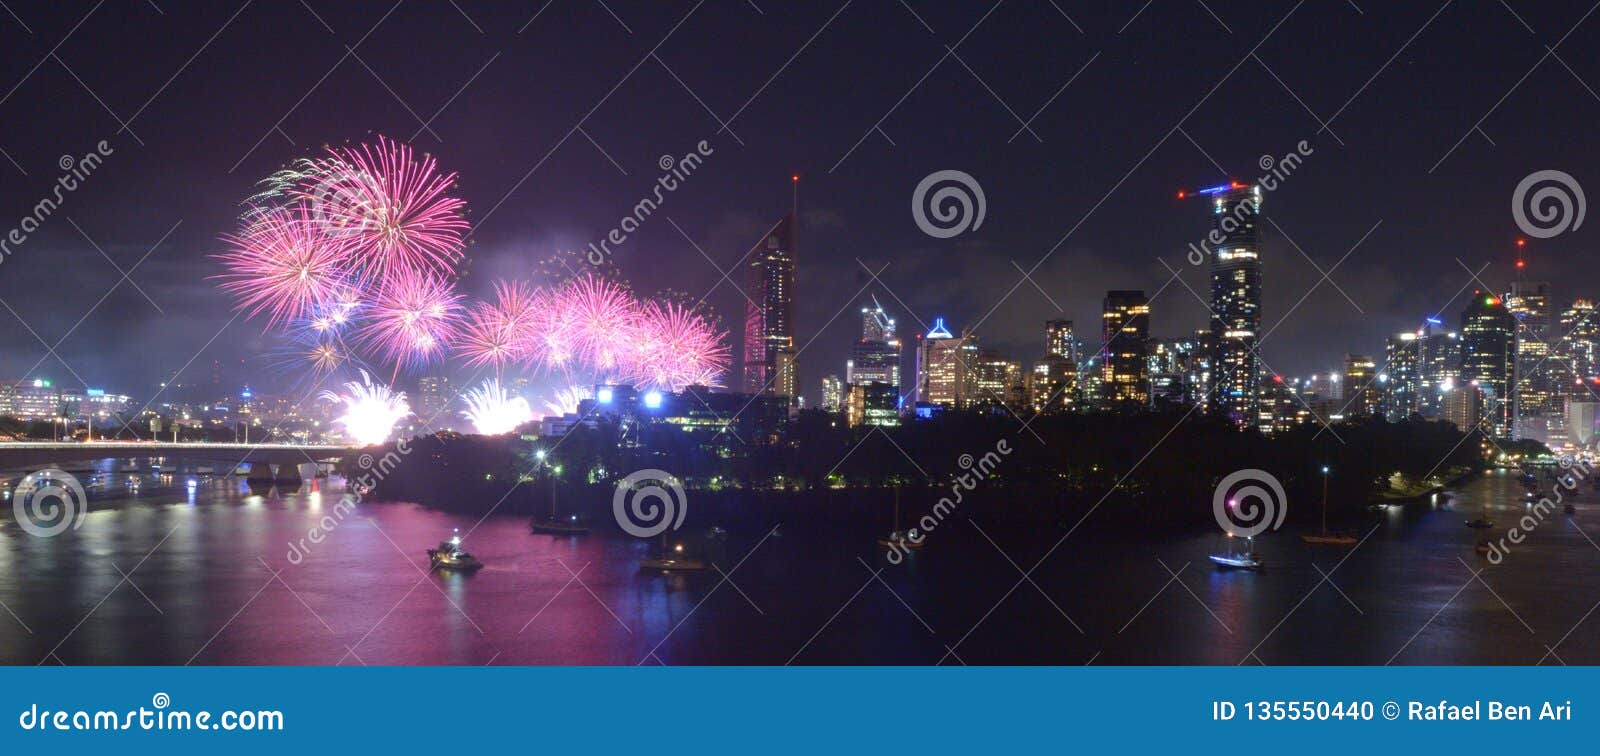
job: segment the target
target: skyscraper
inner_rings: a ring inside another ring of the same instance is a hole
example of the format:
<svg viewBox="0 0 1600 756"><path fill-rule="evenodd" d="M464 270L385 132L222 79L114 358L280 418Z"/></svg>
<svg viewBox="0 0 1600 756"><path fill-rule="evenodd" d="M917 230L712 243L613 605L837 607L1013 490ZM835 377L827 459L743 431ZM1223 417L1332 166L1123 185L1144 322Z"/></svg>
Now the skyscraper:
<svg viewBox="0 0 1600 756"><path fill-rule="evenodd" d="M1556 351L1555 363L1558 369L1553 372L1554 383L1564 389L1559 394L1594 402L1592 394L1595 379L1600 376L1600 314L1591 300L1578 299L1559 316L1559 340L1552 343Z"/></svg>
<svg viewBox="0 0 1600 756"><path fill-rule="evenodd" d="M1076 363L1078 357L1073 320L1049 320L1045 322L1046 334L1046 355Z"/></svg>
<svg viewBox="0 0 1600 756"><path fill-rule="evenodd" d="M1203 405L1209 392L1211 376L1211 362L1216 351L1211 339L1211 331L1197 331L1190 337L1152 340L1149 352L1151 391L1154 400L1178 406Z"/></svg>
<svg viewBox="0 0 1600 756"><path fill-rule="evenodd" d="M788 397L791 403L796 400L794 307L797 245L797 215L791 214L779 220L764 236L751 256L748 294L754 301L748 303L744 328L743 387L745 393Z"/></svg>
<svg viewBox="0 0 1600 756"><path fill-rule="evenodd" d="M1426 417L1435 419L1443 417L1445 397L1460 383L1461 347L1460 333L1454 331L1444 332L1440 319L1430 317L1418 332L1420 377L1419 411Z"/></svg>
<svg viewBox="0 0 1600 756"><path fill-rule="evenodd" d="M1416 332L1406 331L1391 337L1387 344L1387 366L1386 378L1383 382L1385 415L1392 421L1402 421L1421 410L1420 400L1422 388L1421 365L1421 342Z"/></svg>
<svg viewBox="0 0 1600 756"><path fill-rule="evenodd" d="M871 305L862 307L862 335L853 347L846 371L845 382L851 385L867 385L873 383L880 383L892 386L898 392L901 388L901 370L900 361L901 343L896 332L895 320L889 317L874 297Z"/></svg>
<svg viewBox="0 0 1600 756"><path fill-rule="evenodd" d="M1343 414L1347 417L1352 416L1376 416L1380 414L1382 392L1377 378L1375 361L1369 356L1348 353L1345 357L1343 378L1344 388Z"/></svg>
<svg viewBox="0 0 1600 756"><path fill-rule="evenodd" d="M1150 307L1143 290L1112 290L1107 292L1103 305L1102 356L1101 370L1103 383L1102 403L1106 408L1130 407L1143 408L1149 405L1149 323Z"/></svg>
<svg viewBox="0 0 1600 756"><path fill-rule="evenodd" d="M453 426L455 418L448 410L453 397L450 377L439 375L419 377L418 384L418 399L415 414L424 427L438 430L447 429Z"/></svg>
<svg viewBox="0 0 1600 756"><path fill-rule="evenodd" d="M1077 403L1078 348L1072 320L1048 320L1045 324L1045 354L1024 378L1024 402L1035 413L1054 412L1073 409Z"/></svg>
<svg viewBox="0 0 1600 756"><path fill-rule="evenodd" d="M1551 352L1549 344L1551 317L1548 282L1513 281L1505 300L1506 308L1516 320L1515 369L1516 380L1513 397L1515 420L1513 430L1515 437L1545 439L1548 433L1546 422L1552 411Z"/></svg>
<svg viewBox="0 0 1600 756"><path fill-rule="evenodd" d="M1023 376L1021 363L1010 359L992 350L981 350L969 367L973 378L973 403L980 405L1002 405L1016 409L1023 405Z"/></svg>
<svg viewBox="0 0 1600 756"><path fill-rule="evenodd" d="M1512 417L1509 393L1514 377L1516 320L1508 311L1503 300L1487 292L1476 291L1461 314L1461 380L1476 385L1483 395L1481 415L1484 419L1484 429L1496 436L1504 437L1510 435Z"/></svg>
<svg viewBox="0 0 1600 756"><path fill-rule="evenodd" d="M915 403L954 409L968 407L974 382L971 372L972 355L968 353L976 351L975 339L966 334L956 337L945 326L941 316L922 339L918 350Z"/></svg>
<svg viewBox="0 0 1600 756"><path fill-rule="evenodd" d="M1216 248L1211 269L1211 327L1217 350L1213 365L1214 384L1210 402L1214 413L1243 428L1258 422L1261 363L1255 351L1261 320L1261 278L1259 233L1255 225L1261 202L1261 188L1234 182L1201 192L1212 195L1217 234L1223 239Z"/></svg>
<svg viewBox="0 0 1600 756"><path fill-rule="evenodd" d="M822 388L820 409L830 412L836 412L843 409L845 385L837 375L827 375L822 380Z"/></svg>

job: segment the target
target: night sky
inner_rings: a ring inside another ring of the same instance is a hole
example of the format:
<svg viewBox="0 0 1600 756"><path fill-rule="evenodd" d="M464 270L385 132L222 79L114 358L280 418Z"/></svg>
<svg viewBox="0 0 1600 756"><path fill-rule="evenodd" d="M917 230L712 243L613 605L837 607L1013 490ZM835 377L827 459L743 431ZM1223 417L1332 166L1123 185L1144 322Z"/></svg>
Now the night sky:
<svg viewBox="0 0 1600 756"><path fill-rule="evenodd" d="M0 378L46 377L141 395L188 364L179 382L207 381L211 359L250 360L252 382L267 389L289 377L266 366L277 342L241 316L206 277L255 182L295 158L381 134L410 142L456 172L475 228L462 288L476 297L497 278L528 277L538 259L597 240L653 188L662 154L681 156L706 139L714 154L615 255L636 290L676 289L706 298L735 333L744 300L721 276L790 205L790 174L800 174L799 336L802 392L814 401L821 376L838 372L860 325L855 309L874 293L910 334L941 315L953 330L976 325L983 343L1029 361L1043 352L1042 321L1067 316L1094 347L1105 289L1143 289L1153 296L1152 332L1174 337L1206 326L1207 272L1184 259L1212 222L1205 204L1175 199L1176 190L1259 177L1262 155L1283 156L1305 139L1313 154L1264 201L1265 362L1288 376L1329 369L1348 351L1381 354L1384 338L1441 312L1453 327L1475 270L1496 290L1514 277L1513 190L1526 174L1554 168L1599 191L1600 23L1589 3L1308 1L1304 2L1006 3L553 0L422 2L24 2L5 0L0 29L0 236L54 191L61 155L81 156L106 139L113 155L0 265ZM976 176L987 199L982 227L949 239L930 238L914 223L910 197L922 177L951 168ZM1595 219L1580 228L1529 242L1527 278L1552 281L1558 310L1576 296L1600 296Z"/></svg>

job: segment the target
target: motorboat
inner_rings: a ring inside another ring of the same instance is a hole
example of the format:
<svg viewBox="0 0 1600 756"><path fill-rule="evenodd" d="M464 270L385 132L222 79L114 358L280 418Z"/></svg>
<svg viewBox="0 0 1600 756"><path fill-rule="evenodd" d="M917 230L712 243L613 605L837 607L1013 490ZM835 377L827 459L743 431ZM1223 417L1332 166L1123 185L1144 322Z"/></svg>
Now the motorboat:
<svg viewBox="0 0 1600 756"><path fill-rule="evenodd" d="M439 543L438 547L427 550L433 569L447 569L464 572L474 571L482 567L483 563L461 547L461 537L458 532L449 539Z"/></svg>
<svg viewBox="0 0 1600 756"><path fill-rule="evenodd" d="M1218 549L1209 555L1210 560L1217 565L1219 569L1233 569L1258 570L1264 566L1264 561L1254 548L1254 538L1250 536L1237 537L1232 533L1226 533Z"/></svg>

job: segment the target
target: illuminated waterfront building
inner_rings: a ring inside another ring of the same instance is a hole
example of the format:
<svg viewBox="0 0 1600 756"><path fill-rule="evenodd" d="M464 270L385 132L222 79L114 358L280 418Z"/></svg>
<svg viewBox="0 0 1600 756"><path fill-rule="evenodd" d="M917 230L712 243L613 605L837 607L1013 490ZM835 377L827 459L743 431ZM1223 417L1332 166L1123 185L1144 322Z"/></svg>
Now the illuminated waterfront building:
<svg viewBox="0 0 1600 756"><path fill-rule="evenodd" d="M822 378L821 401L820 409L831 412L837 412L843 409L845 383L836 375L829 375Z"/></svg>
<svg viewBox="0 0 1600 756"><path fill-rule="evenodd" d="M1103 305L1101 364L1102 392L1101 403L1104 408L1146 408L1149 404L1149 325L1150 307L1143 290L1112 290L1107 292Z"/></svg>
<svg viewBox="0 0 1600 756"><path fill-rule="evenodd" d="M1600 316L1592 300L1578 299L1561 314L1559 320L1560 339L1552 343L1556 353L1554 361L1557 365L1556 384L1562 387L1561 394L1586 401L1600 401L1595 395L1600 391L1594 388L1595 379L1600 376Z"/></svg>
<svg viewBox="0 0 1600 756"><path fill-rule="evenodd" d="M862 308L862 336L853 346L846 370L845 383L851 385L864 385L872 383L881 383L892 385L899 392L901 385L901 342L896 332L895 320L890 318L874 298L871 305Z"/></svg>
<svg viewBox="0 0 1600 756"><path fill-rule="evenodd" d="M1262 291L1259 232L1256 225L1261 203L1261 187L1235 182L1201 191L1212 198L1216 225L1215 235L1222 239L1216 247L1211 268L1211 329L1216 341L1213 369L1214 390L1210 396L1212 412L1242 428L1259 421L1259 395L1261 368L1256 346L1260 331Z"/></svg>
<svg viewBox="0 0 1600 756"><path fill-rule="evenodd" d="M790 213L769 229L750 256L747 293L754 299L747 303L743 345L743 387L745 393L784 397L793 403L798 397L795 370L795 295L797 236L797 216Z"/></svg>
<svg viewBox="0 0 1600 756"><path fill-rule="evenodd" d="M1204 405L1209 392L1212 375L1211 361L1215 355L1215 347L1210 331L1198 331L1193 336L1170 339L1151 340L1149 364L1152 397L1156 402L1182 406Z"/></svg>
<svg viewBox="0 0 1600 756"><path fill-rule="evenodd" d="M913 404L923 404L951 409L964 408L969 401L972 379L970 375L970 363L965 359L969 340L969 335L955 336L946 327L942 318L936 318L934 326L926 335L921 337L917 352L916 385L913 395Z"/></svg>
<svg viewBox="0 0 1600 756"><path fill-rule="evenodd" d="M1545 440L1548 434L1546 420L1553 410L1551 376L1552 372L1550 340L1551 313L1548 282L1520 281L1512 282L1510 291L1505 298L1506 308L1516 320L1515 360L1513 393L1514 437Z"/></svg>
<svg viewBox="0 0 1600 756"><path fill-rule="evenodd" d="M970 366L973 383L972 404L998 404L1016 409L1022 407L1024 402L1024 381L1021 363L1007 358L993 351L984 350L979 352Z"/></svg>
<svg viewBox="0 0 1600 756"><path fill-rule="evenodd" d="M1515 344L1517 323L1502 299L1488 292L1476 291L1461 315L1461 363L1459 380L1474 383L1482 393L1482 414L1485 431L1499 437L1508 436L1512 429L1511 399L1509 391L1513 384L1515 368Z"/></svg>
<svg viewBox="0 0 1600 756"><path fill-rule="evenodd" d="M1382 388L1379 383L1375 362L1368 355L1346 354L1344 364L1343 377L1344 393L1342 414L1347 417L1354 416L1380 416L1382 397Z"/></svg>
<svg viewBox="0 0 1600 756"><path fill-rule="evenodd" d="M1384 413L1392 421L1400 421L1420 412L1422 389L1421 358L1421 341L1417 332L1401 332L1390 338L1387 343L1386 380L1382 381Z"/></svg>

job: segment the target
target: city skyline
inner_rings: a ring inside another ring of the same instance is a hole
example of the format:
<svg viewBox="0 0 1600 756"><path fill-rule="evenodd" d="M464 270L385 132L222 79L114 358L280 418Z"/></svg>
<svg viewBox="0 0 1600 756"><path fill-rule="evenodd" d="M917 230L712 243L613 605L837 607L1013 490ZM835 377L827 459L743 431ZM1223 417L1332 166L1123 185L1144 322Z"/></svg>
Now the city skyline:
<svg viewBox="0 0 1600 756"><path fill-rule="evenodd" d="M1521 115L1515 104L1583 93L1580 81L1564 71L1530 78L1501 111L1475 89L1431 85L1445 74L1502 91L1544 53L1537 40L1573 23L1584 9L1551 5L1527 13L1528 34L1501 9L1473 10L1401 47L1429 17L1421 8L1392 10L1396 39L1364 39L1338 52L1350 71L1318 78L1325 57L1297 52L1286 42L1319 26L1361 23L1353 9L1265 7L1218 25L1197 8L1134 20L1124 34L1184 45L1141 44L1137 55L1098 43L1062 47L1052 62L1080 77L1042 78L1002 51L1012 38L1078 40L1074 25L1051 10L1005 6L992 13L930 8L921 20L901 8L848 9L855 22L830 26L822 8L773 14L769 70L777 70L799 41L826 30L770 90L752 99L764 81L718 75L715 62L661 57L724 121L735 111L772 138L742 147L686 90L654 64L626 83L577 135L567 131L628 69L580 71L571 91L533 95L562 116L511 139L475 114L514 102L497 75L501 67L545 65L568 54L560 37L536 22L523 33L549 46L548 59L513 44L527 19L482 8L483 36L462 18L454 31L404 7L383 22L367 62L400 100L352 60L333 65L375 20L336 7L323 13L331 34L301 9L254 9L222 37L242 55L196 68L177 57L146 72L112 66L95 43L127 26L175 50L195 50L229 19L218 8L170 24L127 8L96 11L59 51L120 121L56 64L33 65L88 13L78 8L41 9L15 41L8 109L58 84L73 97L29 116L34 128L10 134L4 146L15 174L0 194L19 214L50 194L57 156L89 152L106 137L112 153L4 263L4 293L14 326L0 340L0 375L63 377L69 366L89 383L135 394L173 376L200 344L212 344L187 370L268 350L273 344L227 317L227 303L202 282L216 270L205 262L256 177L319 148L384 133L416 142L470 178L461 187L476 226L466 286L484 295L489 276L561 250L585 250L648 190L655 160L713 136L715 151L657 215L615 251L615 262L633 274L664 254L685 264L660 273L666 285L699 295L722 281L695 246L726 270L790 198L785 179L798 172L808 255L797 282L802 298L797 338L817 340L802 359L798 384L807 392L849 349L847 317L833 317L876 272L906 328L926 330L934 314L979 327L993 347L1021 356L1031 352L1037 322L1054 318L1093 323L1104 290L1139 287L1154 294L1170 277L1163 260L1203 295L1205 271L1184 268L1181 254L1196 239L1193 204L1172 201L1172 192L1207 176L1253 181L1262 155L1283 155L1304 139L1317 149L1269 198L1266 274L1264 359L1287 375L1327 371L1341 351L1376 351L1398 321L1436 314L1474 271L1499 290L1515 276L1509 244L1519 234L1505 209L1516 179L1574 153L1576 128L1550 128L1545 140L1499 139L1537 119L1576 124L1591 116L1582 109ZM950 82L915 94L882 126L899 148L875 135L849 148L910 81L876 75L857 96L838 87L857 60L826 55L858 41L920 61L977 23L971 50L991 53L975 71L984 81L1009 80L999 98L1058 136L1022 132L977 80L948 61ZM954 164L984 183L991 218L952 254L919 232L902 206L917 178ZM245 60L307 24L327 39L330 57L283 61L281 76L311 84L333 67L327 82L294 110L294 93L216 109L217 83L246 75ZM1600 291L1580 241L1571 235L1531 244L1527 276L1560 282L1556 302ZM1131 85L1181 105L1151 116L1160 128L1120 135L1072 116L1079 104L1111 98ZM1281 19L1284 26L1234 75L1177 62L1177 50L1261 38ZM1180 337L1206 308L1174 282L1153 301L1152 336ZM472 54L451 65L419 71L394 50L426 48L443 34ZM705 45L744 20L727 13L696 13L673 45ZM1413 118L1414 131L1390 140L1393 114L1411 114L1402 92L1425 87L1448 118ZM649 88L666 128L646 138L617 129ZM688 8L630 8L630 28L670 28ZM950 118L965 141L928 135L907 141L909 122ZM786 97L835 103L839 120L786 114ZM1249 111L1242 129L1219 129L1202 117L1169 126L1193 104L1201 116ZM570 19L586 32L629 39L611 17L597 12ZM733 326L743 298L723 282L708 302ZM1490 67L1469 53L1489 32L1505 36L1501 61ZM201 112L217 122L217 131L196 143L175 126ZM1093 10L1072 17L1084 29L1120 29L1129 19ZM1495 146L1473 132L1446 155L1471 120L1487 112ZM958 92L983 105L954 114L937 92ZM1029 167L1052 158L1080 168L1043 177ZM1327 323L1351 339L1327 346L1310 337ZM1397 47L1403 53L1369 88L1360 87ZM214 134L236 132L261 134L226 143ZM1323 282L1320 275L1354 247L1354 253ZM491 142L523 150L510 161ZM462 87L491 59L483 80Z"/></svg>

